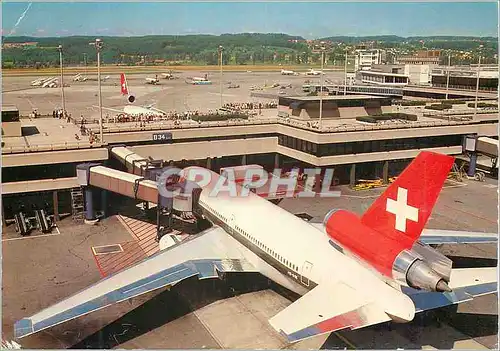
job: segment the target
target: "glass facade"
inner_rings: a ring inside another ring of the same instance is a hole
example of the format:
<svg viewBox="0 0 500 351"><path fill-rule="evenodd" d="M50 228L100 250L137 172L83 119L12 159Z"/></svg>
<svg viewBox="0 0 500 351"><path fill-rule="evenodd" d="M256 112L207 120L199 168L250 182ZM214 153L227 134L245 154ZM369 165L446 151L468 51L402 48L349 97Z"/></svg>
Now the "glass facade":
<svg viewBox="0 0 500 351"><path fill-rule="evenodd" d="M307 141L284 135L278 137L279 145L320 157L329 156L344 155L377 152L419 149L441 147L458 146L462 145L463 135L449 135L426 137L404 138L397 139L375 140L321 144L320 145Z"/></svg>

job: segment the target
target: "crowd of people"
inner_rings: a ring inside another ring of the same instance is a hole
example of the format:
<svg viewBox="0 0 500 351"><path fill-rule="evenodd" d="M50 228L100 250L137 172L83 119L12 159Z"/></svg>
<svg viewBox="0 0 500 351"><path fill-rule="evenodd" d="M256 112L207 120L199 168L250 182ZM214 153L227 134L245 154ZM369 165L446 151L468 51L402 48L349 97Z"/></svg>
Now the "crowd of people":
<svg viewBox="0 0 500 351"><path fill-rule="evenodd" d="M255 102L227 103L222 106L225 108L236 110L256 110L277 108L279 102L275 101L269 101L265 102Z"/></svg>
<svg viewBox="0 0 500 351"><path fill-rule="evenodd" d="M174 125L178 125L183 121L194 119L199 116L211 116L220 114L219 109L210 109L203 112L197 110L193 110L182 112L172 111L164 113L149 113L132 115L124 113L119 114L112 117L107 114L103 119L105 123L125 123L130 122L135 123L139 127L144 127L151 122L166 121L173 121ZM79 119L73 118L68 113L59 109L53 111L53 118L67 118L67 121L80 126L80 132L81 136L88 136L90 143L98 142L98 136L89 128L84 125L89 124L95 124L99 123L98 119L86 119L82 114ZM234 111L255 110L268 109L277 107L277 101L269 102L257 102L235 103L230 103L224 104L223 108ZM80 136L75 133L75 139L80 140Z"/></svg>

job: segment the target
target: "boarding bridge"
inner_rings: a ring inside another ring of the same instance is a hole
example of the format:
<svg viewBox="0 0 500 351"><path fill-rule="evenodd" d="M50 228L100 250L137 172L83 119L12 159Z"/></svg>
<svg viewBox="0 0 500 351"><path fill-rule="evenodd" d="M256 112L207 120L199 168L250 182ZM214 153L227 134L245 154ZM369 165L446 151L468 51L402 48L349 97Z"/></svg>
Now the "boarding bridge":
<svg viewBox="0 0 500 351"><path fill-rule="evenodd" d="M77 182L83 188L85 195L85 222L91 224L98 221L93 199L94 193L97 189L114 192L142 202L145 209L156 208L157 214L157 220L158 240L162 235L162 233L171 231L172 213L188 214L200 218L202 214L197 203L202 189L196 183L184 180L180 181L179 176L175 174L168 178L165 184L161 184L165 189L179 194L172 197L162 196L158 189L158 183L160 176L173 166L165 166L164 160L157 160L145 159L123 146L110 148L110 154L124 165L128 172L118 170L103 166L97 163L85 163L77 165ZM293 190L293 194L289 193L286 185L280 186L271 195L269 182L262 186L251 190L257 195L274 202L278 201L287 196L294 195L303 190L299 185ZM245 169L251 166L241 166ZM263 168L260 166L254 165L253 166Z"/></svg>
<svg viewBox="0 0 500 351"><path fill-rule="evenodd" d="M464 138L463 150L464 156L457 157L470 165L467 173L469 177L475 176L476 174L482 172L476 172L477 168L490 173L491 176L496 177L498 176L498 153L499 141L488 137L479 137L476 135L469 135Z"/></svg>
<svg viewBox="0 0 500 351"><path fill-rule="evenodd" d="M94 191L98 189L109 191L129 197L142 202L145 204L144 209L150 209L152 203L156 208L157 214L157 240L159 241L162 236L171 232L172 216L174 212L190 212L195 215L199 215L198 201L201 190L196 184L186 181L181 183L178 178L173 177L170 182L164 185L166 190L173 192L177 189L181 190L179 195L168 197L162 196L158 189L157 176L158 172L148 172L149 178L138 175L125 172L102 166L98 164L85 163L77 166L77 178L85 193L85 222L89 224L95 224L98 220L94 205ZM186 185L190 185L192 192L187 194L184 190Z"/></svg>
<svg viewBox="0 0 500 351"><path fill-rule="evenodd" d="M487 137L479 137L477 141L477 145L476 148L477 152L482 154L486 156L497 158L498 156L499 141L498 140Z"/></svg>

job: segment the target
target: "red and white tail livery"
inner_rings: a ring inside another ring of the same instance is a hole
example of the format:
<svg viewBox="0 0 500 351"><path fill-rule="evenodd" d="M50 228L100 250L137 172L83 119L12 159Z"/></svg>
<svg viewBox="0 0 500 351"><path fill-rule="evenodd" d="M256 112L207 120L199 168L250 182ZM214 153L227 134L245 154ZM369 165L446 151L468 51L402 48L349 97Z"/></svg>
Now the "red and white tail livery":
<svg viewBox="0 0 500 351"><path fill-rule="evenodd" d="M415 159L373 204L360 219L362 223L375 230L394 237L405 235L414 242L419 238L430 215L445 181L454 162L454 157L425 151L419 154Z"/></svg>
<svg viewBox="0 0 500 351"><path fill-rule="evenodd" d="M123 95L127 95L127 101L130 103L134 103L136 99L134 95L129 92L128 86L125 74L123 73L122 72L120 78L121 90L121 94Z"/></svg>
<svg viewBox="0 0 500 351"><path fill-rule="evenodd" d="M125 75L124 73L121 73L120 79L121 89L121 94L124 95L128 95L128 87Z"/></svg>

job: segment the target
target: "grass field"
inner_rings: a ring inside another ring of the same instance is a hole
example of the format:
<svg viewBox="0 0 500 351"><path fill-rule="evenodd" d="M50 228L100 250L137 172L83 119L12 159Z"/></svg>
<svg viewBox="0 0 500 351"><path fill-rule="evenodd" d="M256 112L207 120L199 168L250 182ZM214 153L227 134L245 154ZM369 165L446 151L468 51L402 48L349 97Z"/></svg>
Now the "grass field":
<svg viewBox="0 0 500 351"><path fill-rule="evenodd" d="M101 68L101 74L117 74L123 72L128 74L139 73L153 73L174 71L219 71L221 66L196 65L198 66L119 66L103 65ZM225 72L231 71L233 72L242 71L255 71L260 72L277 71L284 69L302 71L306 71L311 68L319 69L316 65L306 66L289 66L267 65L229 65L222 67ZM59 68L27 69L2 69L2 76L33 76L58 75L60 72ZM65 74L72 75L70 74L84 73L84 67L65 67ZM87 74L97 74L97 67L87 67ZM333 70L343 70L343 67L337 66L329 66L324 69Z"/></svg>

